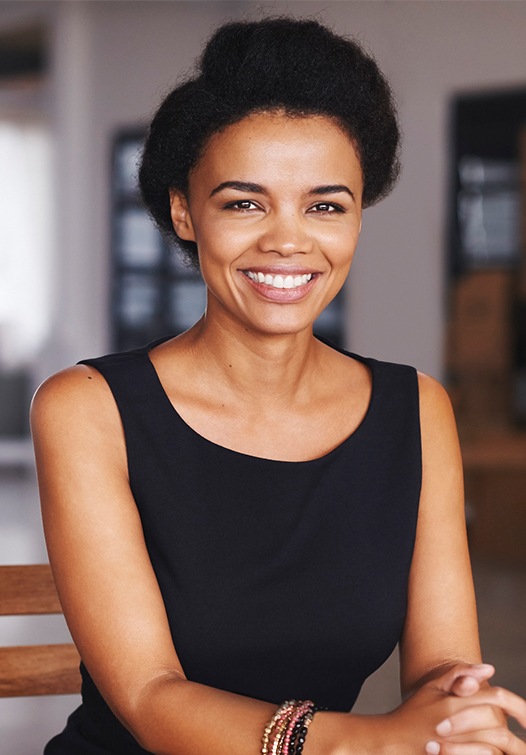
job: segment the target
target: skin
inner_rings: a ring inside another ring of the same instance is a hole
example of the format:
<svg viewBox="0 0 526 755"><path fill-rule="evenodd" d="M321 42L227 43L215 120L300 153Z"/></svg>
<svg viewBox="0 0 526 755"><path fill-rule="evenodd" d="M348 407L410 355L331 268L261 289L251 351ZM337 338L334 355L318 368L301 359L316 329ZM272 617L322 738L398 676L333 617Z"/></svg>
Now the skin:
<svg viewBox="0 0 526 755"><path fill-rule="evenodd" d="M171 193L172 218L179 237L196 241L209 297L205 317L186 333L152 350L150 357L167 394L179 413L198 433L216 443L249 455L292 461L312 459L329 452L361 424L371 397L369 369L312 338L312 322L342 286L351 264L361 228L362 172L352 141L329 119L320 117L290 118L278 112L250 116L215 135L190 177L188 196ZM147 751L172 755L258 755L262 730L276 706L187 681L173 643L127 476L125 443L119 415L107 384L96 370L80 365L53 376L40 388L33 403L32 418L44 524L51 563L67 620L82 658L110 707ZM480 665L474 596L464 526L461 461L454 421L446 393L432 378L419 376L422 433L423 483L414 556L410 577L408 613L401 644L401 685L407 700L389 714L370 716L325 712L315 715L304 751L306 755L348 755L378 753L477 755L500 753L526 755L526 746L505 729L507 713L526 723L526 703L511 693L486 684L494 669ZM279 289L250 279L258 274L313 277L296 289Z"/></svg>

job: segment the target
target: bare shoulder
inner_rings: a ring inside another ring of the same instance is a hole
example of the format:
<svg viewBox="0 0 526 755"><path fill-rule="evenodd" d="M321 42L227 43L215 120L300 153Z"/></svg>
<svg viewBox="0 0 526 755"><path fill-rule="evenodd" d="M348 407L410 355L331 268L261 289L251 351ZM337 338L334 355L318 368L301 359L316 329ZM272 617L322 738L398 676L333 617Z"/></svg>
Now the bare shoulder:
<svg viewBox="0 0 526 755"><path fill-rule="evenodd" d="M448 393L442 384L434 378L422 372L418 372L418 382L420 397L420 406L426 412L433 411L440 412L444 412L448 414L452 414L452 408Z"/></svg>
<svg viewBox="0 0 526 755"><path fill-rule="evenodd" d="M95 369L86 365L75 365L60 371L47 378L39 387L35 394L32 404L33 410L45 409L50 403L55 410L64 404L89 401L99 399L104 400L104 394L109 394L109 387L100 373Z"/></svg>
<svg viewBox="0 0 526 755"><path fill-rule="evenodd" d="M449 396L445 388L435 379L419 372L418 377L420 400L420 419L424 472L431 473L434 469L439 477L453 473L458 477L461 473L461 454L455 417Z"/></svg>
<svg viewBox="0 0 526 755"><path fill-rule="evenodd" d="M43 445L51 448L59 446L66 452L72 452L75 448L86 449L90 447L101 451L111 449L122 456L124 442L119 413L110 389L102 375L93 367L82 365L76 365L60 371L44 381L35 394L31 407L31 427L37 456Z"/></svg>
<svg viewBox="0 0 526 755"><path fill-rule="evenodd" d="M116 410L110 389L102 375L95 369L86 365L76 365L58 372L45 380L40 386L34 395L31 407L32 420L50 419L64 417L73 417L91 410L99 409L93 413L99 416L106 410L111 413Z"/></svg>
<svg viewBox="0 0 526 755"><path fill-rule="evenodd" d="M434 378L422 372L418 372L418 379L421 425L423 433L430 428L434 431L447 430L456 432L456 425L453 411L450 399L446 390L440 382Z"/></svg>

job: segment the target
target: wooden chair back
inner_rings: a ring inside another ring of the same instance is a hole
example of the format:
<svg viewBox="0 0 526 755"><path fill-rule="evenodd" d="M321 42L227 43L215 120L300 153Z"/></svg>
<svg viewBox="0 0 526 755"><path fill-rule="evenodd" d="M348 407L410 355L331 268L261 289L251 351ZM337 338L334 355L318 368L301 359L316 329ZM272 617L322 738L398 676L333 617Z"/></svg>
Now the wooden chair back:
<svg viewBox="0 0 526 755"><path fill-rule="evenodd" d="M0 697L67 694L79 693L80 689L79 655L73 643L61 644L0 647ZM0 566L0 616L8 616L57 614L62 612L49 564L29 565Z"/></svg>

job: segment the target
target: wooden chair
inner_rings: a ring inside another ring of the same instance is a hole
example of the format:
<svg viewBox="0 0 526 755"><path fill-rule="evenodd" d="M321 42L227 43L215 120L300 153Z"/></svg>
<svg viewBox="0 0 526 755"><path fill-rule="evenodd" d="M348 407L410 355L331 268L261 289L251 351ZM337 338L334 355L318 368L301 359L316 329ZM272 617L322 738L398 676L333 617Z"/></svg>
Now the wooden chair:
<svg viewBox="0 0 526 755"><path fill-rule="evenodd" d="M73 643L64 644L0 647L0 697L67 694L78 693L80 689L79 655ZM57 614L62 612L49 565L40 565L0 566L0 616L15 615L34 615Z"/></svg>

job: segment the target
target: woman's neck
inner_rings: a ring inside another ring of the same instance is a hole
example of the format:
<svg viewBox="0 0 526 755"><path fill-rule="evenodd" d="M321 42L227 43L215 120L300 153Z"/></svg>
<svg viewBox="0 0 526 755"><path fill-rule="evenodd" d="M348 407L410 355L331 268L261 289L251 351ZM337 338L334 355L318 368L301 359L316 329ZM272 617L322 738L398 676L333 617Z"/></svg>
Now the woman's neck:
<svg viewBox="0 0 526 755"><path fill-rule="evenodd" d="M238 395L253 402L264 403L271 399L274 406L299 401L303 393L309 390L309 386L316 373L319 379L320 353L326 348L313 336L311 328L291 334L273 334L257 332L228 322L219 324L215 319L211 321L205 315L185 336L186 345L199 367L203 378L210 377L216 386L218 380Z"/></svg>

